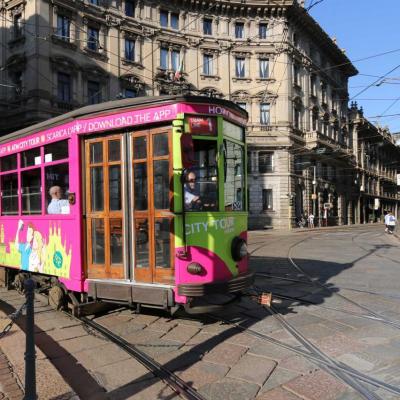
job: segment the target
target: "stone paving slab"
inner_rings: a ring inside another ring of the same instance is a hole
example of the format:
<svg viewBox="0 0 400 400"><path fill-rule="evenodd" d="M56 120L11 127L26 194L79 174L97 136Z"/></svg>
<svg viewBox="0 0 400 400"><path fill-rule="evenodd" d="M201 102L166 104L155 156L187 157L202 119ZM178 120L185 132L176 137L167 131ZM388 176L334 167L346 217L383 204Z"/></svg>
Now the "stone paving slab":
<svg viewBox="0 0 400 400"><path fill-rule="evenodd" d="M170 388L158 379L147 379L132 383L121 388L115 390L107 394L107 398L111 400L117 399L132 400L176 400L183 399L179 396Z"/></svg>
<svg viewBox="0 0 400 400"><path fill-rule="evenodd" d="M225 377L229 371L229 367L222 365L211 363L204 361L200 361L179 372L178 374L182 379L197 390L207 385L209 385Z"/></svg>
<svg viewBox="0 0 400 400"><path fill-rule="evenodd" d="M274 344L260 341L260 342L253 346L249 348L248 354L260 356L268 358L276 361L280 361L284 359L293 355L293 352L289 350Z"/></svg>
<svg viewBox="0 0 400 400"><path fill-rule="evenodd" d="M312 400L332 400L336 399L345 392L348 391L348 387L324 371L318 370L312 372L308 375L296 378L284 384L283 387L294 393L300 397Z"/></svg>
<svg viewBox="0 0 400 400"><path fill-rule="evenodd" d="M181 347L181 343L176 341L159 339L136 345L138 349L143 351L148 354L152 357L156 357L160 355L176 351Z"/></svg>
<svg viewBox="0 0 400 400"><path fill-rule="evenodd" d="M261 387L263 385L276 367L277 363L271 360L266 360L265 358L252 355L246 354L232 367L227 376L233 379L238 379L257 384Z"/></svg>
<svg viewBox="0 0 400 400"><path fill-rule="evenodd" d="M141 331L147 327L147 325L143 324L136 323L134 320L130 320L123 323L120 323L114 326L109 327L112 331L118 335L123 336L125 336L133 333L134 334L139 331Z"/></svg>
<svg viewBox="0 0 400 400"><path fill-rule="evenodd" d="M336 335L332 335L318 340L313 340L314 344L318 346L321 351L332 357L339 356L349 352L360 351L364 350L367 346L358 340L350 338L350 337L341 333L337 333Z"/></svg>
<svg viewBox="0 0 400 400"><path fill-rule="evenodd" d="M303 399L290 392L280 387L274 389L257 396L256 400L272 400L270 399L277 400L301 400Z"/></svg>
<svg viewBox="0 0 400 400"><path fill-rule="evenodd" d="M152 323L148 326L151 330L155 331L159 331L163 333L167 333L168 332L178 325L178 322L174 320L160 319L158 319L158 320Z"/></svg>
<svg viewBox="0 0 400 400"><path fill-rule="evenodd" d="M280 368L286 369L292 371L299 373L307 373L311 371L315 371L317 369L316 365L309 361L305 358L297 355L293 355L283 360L278 364Z"/></svg>
<svg viewBox="0 0 400 400"><path fill-rule="evenodd" d="M172 329L163 336L161 337L164 339L176 341L180 342L183 344L189 340L199 332L199 328L191 326L184 325L178 324L177 326Z"/></svg>
<svg viewBox="0 0 400 400"><path fill-rule="evenodd" d="M213 400L247 400L254 399L258 392L260 388L257 384L252 384L227 378L225 378L217 382L212 383L201 388L200 392L208 399Z"/></svg>
<svg viewBox="0 0 400 400"><path fill-rule="evenodd" d="M156 361L167 368L168 370L175 371L183 371L192 365L202 360L202 356L197 353L189 351L185 351L180 349L161 354L156 355Z"/></svg>
<svg viewBox="0 0 400 400"><path fill-rule="evenodd" d="M126 340L131 343L135 345L146 344L152 341L159 340L164 333L160 331L156 331L149 328L146 328L146 329L129 333L130 334L122 334L121 336Z"/></svg>
<svg viewBox="0 0 400 400"><path fill-rule="evenodd" d="M86 336L88 335L88 333L82 326L78 325L75 325L77 326L66 327L62 329L58 329L50 331L49 330L46 334L53 339L57 341L76 338Z"/></svg>
<svg viewBox="0 0 400 400"><path fill-rule="evenodd" d="M87 349L93 349L94 352L96 348L101 348L108 342L104 339L100 338L90 335L86 335L86 336L68 339L60 341L60 345L67 351L72 354L80 352Z"/></svg>
<svg viewBox="0 0 400 400"><path fill-rule="evenodd" d="M247 350L246 347L233 344L225 343L221 343L212 348L203 358L206 361L212 362L223 365L229 366L233 366L242 356Z"/></svg>
<svg viewBox="0 0 400 400"><path fill-rule="evenodd" d="M243 346L250 348L257 345L258 344L260 344L261 340L257 338L256 337L244 332L239 332L234 335L226 339L225 342Z"/></svg>
<svg viewBox="0 0 400 400"><path fill-rule="evenodd" d="M107 365L95 370L94 373L100 385L108 391L111 391L120 387L131 383L154 378L154 375L138 361L131 358L117 363Z"/></svg>
<svg viewBox="0 0 400 400"><path fill-rule="evenodd" d="M260 390L260 393L268 392L274 389L299 376L301 376L301 372L291 371L283 368L277 367L272 372L265 383Z"/></svg>
<svg viewBox="0 0 400 400"><path fill-rule="evenodd" d="M375 368L375 364L372 362L364 358L362 353L347 353L337 357L337 360L343 363L348 366L352 367L356 370L366 373L371 371Z"/></svg>
<svg viewBox="0 0 400 400"><path fill-rule="evenodd" d="M124 351L118 348L113 344L107 343L101 346L101 350L97 351L92 349L87 349L81 351L75 355L79 361L79 362L84 368L92 371L108 365L123 361L131 357Z"/></svg>

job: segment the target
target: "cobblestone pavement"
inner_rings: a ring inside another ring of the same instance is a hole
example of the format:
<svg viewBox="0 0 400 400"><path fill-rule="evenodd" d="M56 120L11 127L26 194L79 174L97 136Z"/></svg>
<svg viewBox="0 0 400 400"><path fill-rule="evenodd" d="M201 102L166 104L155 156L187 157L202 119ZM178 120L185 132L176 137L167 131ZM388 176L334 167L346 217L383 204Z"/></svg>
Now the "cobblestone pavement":
<svg viewBox="0 0 400 400"><path fill-rule="evenodd" d="M23 398L24 394L20 383L14 373L12 367L4 353L0 349L0 399L18 400Z"/></svg>
<svg viewBox="0 0 400 400"><path fill-rule="evenodd" d="M326 355L371 377L400 389L400 321L400 278L400 249L396 238L384 235L380 226L369 226L355 229L325 230L292 234L273 234L266 232L250 233L251 268L256 272L268 276L257 276L257 288L275 293L273 306L292 327ZM239 330L231 324L205 316L197 318L179 317L171 318L160 312L150 311L137 315L126 309L119 309L97 317L96 320L152 356L195 388L207 399L267 400L349 400L365 398L327 368L315 363L307 354L307 345L287 331L280 321L247 296L237 306L223 313L222 318L237 323L265 336L267 340ZM38 391L41 399L179 399L175 393L124 352L102 338L89 332L73 319L37 302L35 321L36 328ZM13 330L0 341L0 345L19 377L23 376L23 352L9 351L24 344L23 333ZM16 292L2 289L0 293L0 309L6 312L4 301L16 308L23 300ZM399 399L400 395L367 383L361 384L381 400ZM0 384L4 381L0 363Z"/></svg>

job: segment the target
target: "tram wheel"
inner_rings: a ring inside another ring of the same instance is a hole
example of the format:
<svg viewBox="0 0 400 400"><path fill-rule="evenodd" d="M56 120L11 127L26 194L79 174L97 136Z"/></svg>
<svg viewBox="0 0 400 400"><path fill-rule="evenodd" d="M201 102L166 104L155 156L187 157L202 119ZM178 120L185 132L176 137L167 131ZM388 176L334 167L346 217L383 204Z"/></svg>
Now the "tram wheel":
<svg viewBox="0 0 400 400"><path fill-rule="evenodd" d="M27 275L22 273L19 273L15 275L13 283L14 288L16 289L18 293L23 294L24 292L24 282L28 277Z"/></svg>
<svg viewBox="0 0 400 400"><path fill-rule="evenodd" d="M66 298L64 290L59 286L58 287L57 285L52 287L49 291L48 298L49 304L53 309L57 310L61 310L65 308Z"/></svg>

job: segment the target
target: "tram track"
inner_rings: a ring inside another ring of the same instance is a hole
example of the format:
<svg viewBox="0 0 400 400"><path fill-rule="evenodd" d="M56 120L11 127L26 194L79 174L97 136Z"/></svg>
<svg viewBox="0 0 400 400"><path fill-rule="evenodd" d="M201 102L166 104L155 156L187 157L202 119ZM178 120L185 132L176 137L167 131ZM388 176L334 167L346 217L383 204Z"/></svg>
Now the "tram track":
<svg viewBox="0 0 400 400"><path fill-rule="evenodd" d="M301 344L306 350L300 349L263 334L250 329L238 323L233 323L237 328L250 335L260 338L298 354L313 362L344 382L351 387L364 398L370 400L377 399L381 399L377 394L372 392L361 384L360 381L385 390L400 397L400 388L386 383L356 370L349 366L338 361L327 355L311 342L283 317L279 313L272 305L265 307L270 314L281 324L283 328ZM390 320L382 316L365 306L354 301L345 296L335 292L330 288L308 274L304 269L300 267L292 257L292 253L297 246L314 236L311 234L289 246L287 253L287 261L297 272L301 276L306 279L295 279L277 276L268 276L273 278L296 282L328 291L331 295L335 295L347 302L363 310L367 314L361 314L331 307L325 307L303 299L284 295L277 295L272 293L274 297L296 301L318 306L338 312L343 312L355 316L381 322L387 325L400 329L400 322ZM263 276L261 272L256 272L255 276ZM227 320L222 320L226 323L232 324L232 322ZM258 294L263 292L254 287ZM361 231L357 236L366 233Z"/></svg>
<svg viewBox="0 0 400 400"><path fill-rule="evenodd" d="M376 322L380 322L388 326L394 327L399 329L400 325L397 321L389 321L383 318L379 318L372 316L344 310L337 308L325 306L309 301L296 297L289 296L272 293L273 298L279 298L283 300L287 300L294 301L305 304L310 305L316 306L328 310L338 312L353 316L359 318L368 319Z"/></svg>
<svg viewBox="0 0 400 400"><path fill-rule="evenodd" d="M135 359L137 360L156 376L162 380L178 394L188 400L208 400L174 373L163 366L147 354L100 324L86 317L77 317L81 322L103 336L126 352Z"/></svg>
<svg viewBox="0 0 400 400"><path fill-rule="evenodd" d="M230 320L216 315L208 314L208 317L233 327L248 335L265 341L280 347L303 357L320 367L322 366L326 367L331 371L344 373L363 382L371 385L377 388L383 389L393 394L400 396L400 388L382 381L356 370L351 367L332 358L323 353L325 357L321 357L322 352L303 335L297 331L297 336L304 344L307 343L307 347L311 350L304 350L296 346L291 345L250 328L239 322L230 321ZM375 397L362 397L369 399L381 399L375 394L372 395ZM283 324L288 327L287 321ZM354 389L359 393L362 394L358 390ZM279 314L275 309L274 312Z"/></svg>
<svg viewBox="0 0 400 400"><path fill-rule="evenodd" d="M346 314L360 318L368 319L379 322L400 329L400 321L394 320L389 320L383 317L378 317L370 315L362 314L355 312L334 307L326 306L298 297L294 296L290 296L272 291L272 296L275 298L279 298L285 300L289 300L294 301L305 304L310 305L316 306L327 310L334 311ZM314 285L307 281L293 279L276 276L275 275L271 276L267 274L259 273L254 274L264 278L270 278L278 280L284 280L292 282L296 282L307 285L312 286ZM377 293L353 289L349 289L341 287L341 289L365 293L373 295L381 295ZM390 298L400 299L400 297L391 296ZM383 297L389 297L388 295Z"/></svg>
<svg viewBox="0 0 400 400"><path fill-rule="evenodd" d="M255 275L265 278L271 278L269 279L288 281L296 283L299 283L311 286L314 286L314 284L308 280L304 280L292 278L290 278L287 276L283 276L265 273L256 272ZM362 293L369 294L386 298L400 300L400 295L390 294L384 293L382 292L372 291L361 289L352 288L344 286L340 286L340 289L350 291Z"/></svg>
<svg viewBox="0 0 400 400"><path fill-rule="evenodd" d="M295 247L299 245L302 242L298 242L291 246L288 250L287 257L291 265L303 276L308 279L308 281L317 287L327 291L332 295L337 297L362 310L378 320L379 320L400 330L400 323L396 321L393 321L385 317L365 306L339 293L334 291L329 287L320 282L319 280L312 277L302 268L295 262L291 256L291 253ZM363 232L359 234L360 236ZM304 241L308 239L304 239Z"/></svg>

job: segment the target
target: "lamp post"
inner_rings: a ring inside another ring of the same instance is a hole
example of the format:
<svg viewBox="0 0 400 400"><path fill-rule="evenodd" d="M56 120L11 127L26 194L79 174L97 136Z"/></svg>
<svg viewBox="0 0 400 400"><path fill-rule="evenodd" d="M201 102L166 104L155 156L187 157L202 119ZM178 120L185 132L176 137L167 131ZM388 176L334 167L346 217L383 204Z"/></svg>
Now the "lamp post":
<svg viewBox="0 0 400 400"><path fill-rule="evenodd" d="M316 167L314 164L313 169L313 182L312 180L313 188L313 196L312 194L313 202L313 211L314 219L316 216L317 208L316 203L317 199L316 186L317 183L316 178Z"/></svg>

